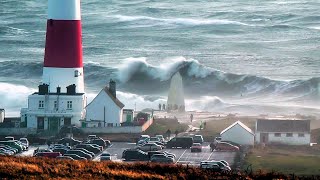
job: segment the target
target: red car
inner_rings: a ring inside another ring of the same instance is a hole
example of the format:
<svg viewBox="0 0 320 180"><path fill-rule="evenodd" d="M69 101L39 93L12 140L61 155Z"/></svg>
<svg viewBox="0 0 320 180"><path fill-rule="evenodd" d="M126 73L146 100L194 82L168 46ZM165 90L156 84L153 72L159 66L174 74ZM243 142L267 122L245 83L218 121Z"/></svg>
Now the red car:
<svg viewBox="0 0 320 180"><path fill-rule="evenodd" d="M215 148L216 151L239 151L239 147L236 146L226 142L218 142Z"/></svg>
<svg viewBox="0 0 320 180"><path fill-rule="evenodd" d="M199 143L193 143L191 147L191 152L201 152L202 150L202 145Z"/></svg>
<svg viewBox="0 0 320 180"><path fill-rule="evenodd" d="M37 153L33 156L36 157L42 157L55 158L62 155L61 154L60 152L40 152L38 153Z"/></svg>

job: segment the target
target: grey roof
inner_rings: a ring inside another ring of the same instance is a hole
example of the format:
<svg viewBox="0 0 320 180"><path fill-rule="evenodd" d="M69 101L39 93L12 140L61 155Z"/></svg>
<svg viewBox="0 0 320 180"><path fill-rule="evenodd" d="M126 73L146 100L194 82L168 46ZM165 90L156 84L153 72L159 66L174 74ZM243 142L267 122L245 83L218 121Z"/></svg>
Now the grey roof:
<svg viewBox="0 0 320 180"><path fill-rule="evenodd" d="M310 132L310 120L274 120L262 119L258 119L257 122L257 131L262 132Z"/></svg>
<svg viewBox="0 0 320 180"><path fill-rule="evenodd" d="M114 102L119 108L123 108L124 106L124 104L118 99L112 95L109 89L110 88L106 86L103 90L105 90L103 91L107 93L107 94Z"/></svg>

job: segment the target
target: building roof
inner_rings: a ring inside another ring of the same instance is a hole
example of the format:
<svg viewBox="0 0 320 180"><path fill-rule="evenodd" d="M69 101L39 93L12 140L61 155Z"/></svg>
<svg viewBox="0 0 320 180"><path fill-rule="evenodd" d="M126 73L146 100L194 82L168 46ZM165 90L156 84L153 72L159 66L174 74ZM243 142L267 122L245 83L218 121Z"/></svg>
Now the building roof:
<svg viewBox="0 0 320 180"><path fill-rule="evenodd" d="M241 122L239 121L237 121L222 131L220 134L221 135L229 130L233 127L237 125L239 125L244 129L253 135L254 135L254 133L251 129Z"/></svg>
<svg viewBox="0 0 320 180"><path fill-rule="evenodd" d="M109 88L107 85L104 89L103 87L103 91L106 92L106 93L113 101L118 107L123 108L124 106L124 105L120 100L113 96L109 90Z"/></svg>
<svg viewBox="0 0 320 180"><path fill-rule="evenodd" d="M310 132L310 120L276 120L262 119L258 119L257 122L257 131L264 132Z"/></svg>

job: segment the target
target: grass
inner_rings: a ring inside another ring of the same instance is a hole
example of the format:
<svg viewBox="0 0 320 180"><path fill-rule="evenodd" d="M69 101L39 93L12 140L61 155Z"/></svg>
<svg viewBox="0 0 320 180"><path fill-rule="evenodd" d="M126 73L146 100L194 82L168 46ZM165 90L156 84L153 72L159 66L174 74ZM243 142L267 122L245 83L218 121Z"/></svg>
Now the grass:
<svg viewBox="0 0 320 180"><path fill-rule="evenodd" d="M177 129L178 133L186 131L188 129L188 125L187 124L179 123L177 119L167 118L156 118L158 119L154 119L154 123L143 133L153 136L158 134L162 135L166 135L165 134L168 129L170 130L173 135Z"/></svg>
<svg viewBox="0 0 320 180"><path fill-rule="evenodd" d="M263 148L261 147L255 147L247 156L245 160L246 161L244 167L245 168L251 164L253 171L263 170L261 171L273 171L280 172L288 174L309 175L320 175L320 168L319 164L320 160L320 147L296 146L274 145L269 145Z"/></svg>
<svg viewBox="0 0 320 180"><path fill-rule="evenodd" d="M157 180L170 179L175 180L179 179L183 180L190 179L201 179L205 180L210 179L288 179L288 176L280 173L258 173L248 174L241 172L237 172L222 174L215 172L194 167L180 165L176 165L145 163L126 163L104 162L82 161L59 160L43 158L23 157L8 157L0 156L0 179L111 179L109 180L118 179L152 179Z"/></svg>

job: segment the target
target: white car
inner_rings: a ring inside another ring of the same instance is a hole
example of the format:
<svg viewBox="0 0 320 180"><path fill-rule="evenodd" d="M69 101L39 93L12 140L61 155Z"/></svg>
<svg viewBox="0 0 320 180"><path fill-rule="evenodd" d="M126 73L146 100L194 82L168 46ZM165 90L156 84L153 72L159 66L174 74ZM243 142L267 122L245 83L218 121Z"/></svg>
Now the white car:
<svg viewBox="0 0 320 180"><path fill-rule="evenodd" d="M158 145L155 143L147 143L141 146L136 147L136 149L139 149L143 151L157 151L162 149L162 146Z"/></svg>
<svg viewBox="0 0 320 180"><path fill-rule="evenodd" d="M27 150L29 146L29 142L27 138L20 138L19 140L26 148Z"/></svg>
<svg viewBox="0 0 320 180"><path fill-rule="evenodd" d="M110 161L111 160L111 156L110 153L102 153L100 156L100 161Z"/></svg>

